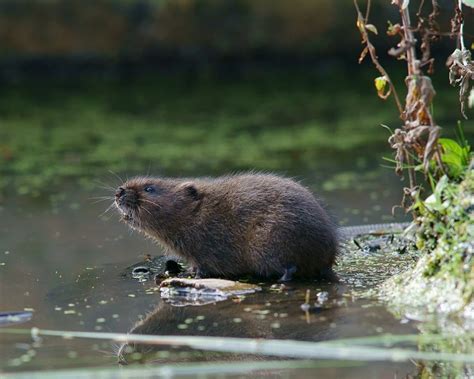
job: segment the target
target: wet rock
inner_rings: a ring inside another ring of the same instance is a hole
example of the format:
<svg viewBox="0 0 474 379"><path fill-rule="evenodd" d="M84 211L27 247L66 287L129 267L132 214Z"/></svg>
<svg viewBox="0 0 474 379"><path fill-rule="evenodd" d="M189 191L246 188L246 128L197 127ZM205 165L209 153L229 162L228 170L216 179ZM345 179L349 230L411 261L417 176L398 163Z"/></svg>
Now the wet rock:
<svg viewBox="0 0 474 379"><path fill-rule="evenodd" d="M181 306L188 305L202 305L218 301L222 301L234 296L240 296L254 293L262 289L258 286L251 284L228 280L218 279L199 279L171 278L160 283L160 289L162 298L166 299L173 305Z"/></svg>
<svg viewBox="0 0 474 379"><path fill-rule="evenodd" d="M0 327L4 326L8 326L12 325L26 322L31 320L33 313L30 311L20 311L16 312L0 312Z"/></svg>
<svg viewBox="0 0 474 379"><path fill-rule="evenodd" d="M149 268L144 266L137 266L132 269L132 277L137 279L149 276L151 272Z"/></svg>
<svg viewBox="0 0 474 379"><path fill-rule="evenodd" d="M152 257L147 255L143 261L126 268L121 275L124 277L145 281L155 278L165 279L171 276L177 275L183 271L183 264L184 263L169 259L163 256Z"/></svg>
<svg viewBox="0 0 474 379"><path fill-rule="evenodd" d="M341 227L339 230L341 237L342 241L349 240L361 236L366 236L370 235L375 236L380 236L395 233L400 233L411 224L407 223L389 223L387 224L375 224L365 225L351 226Z"/></svg>

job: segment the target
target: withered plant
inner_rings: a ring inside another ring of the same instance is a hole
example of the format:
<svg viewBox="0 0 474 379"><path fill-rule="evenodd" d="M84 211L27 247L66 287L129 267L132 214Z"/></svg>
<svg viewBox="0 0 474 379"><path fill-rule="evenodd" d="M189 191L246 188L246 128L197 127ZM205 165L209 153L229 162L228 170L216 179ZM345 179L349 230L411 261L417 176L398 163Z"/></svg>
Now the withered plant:
<svg viewBox="0 0 474 379"><path fill-rule="evenodd" d="M375 79L375 85L379 97L385 100L392 96L398 109L402 123L401 127L395 129L389 138L390 145L395 151L395 170L399 176L406 170L409 180L409 186L404 189L402 205L406 210L419 199L422 186L417 182L416 171L417 166L427 176L436 180L448 171L443 158L443 146L439 143L440 127L433 116L432 107L433 99L436 93L429 75L433 74L434 60L431 54L431 45L445 35L456 39L456 49L448 58L450 84L459 86L459 96L462 115L466 118L466 104L474 78L474 67L470 52L464 45L464 24L463 7L467 6L471 0L454 0L454 13L451 20L451 31L442 33L438 24L439 6L437 0L431 0L428 14L424 9L427 5L424 0L417 1L417 10L414 16L416 21L412 22L410 9L415 7L407 0L392 0L392 4L398 8L400 18L398 23L388 25L387 35L400 39L396 45L388 51L389 55L406 62L407 74L405 81L407 93L403 104L389 75L380 62L375 48L370 39L371 34L378 34L376 27L369 22L371 0L367 0L365 12L362 12L357 0L354 0L357 16L357 26L362 38L363 49L359 59L360 64L368 55L381 76Z"/></svg>

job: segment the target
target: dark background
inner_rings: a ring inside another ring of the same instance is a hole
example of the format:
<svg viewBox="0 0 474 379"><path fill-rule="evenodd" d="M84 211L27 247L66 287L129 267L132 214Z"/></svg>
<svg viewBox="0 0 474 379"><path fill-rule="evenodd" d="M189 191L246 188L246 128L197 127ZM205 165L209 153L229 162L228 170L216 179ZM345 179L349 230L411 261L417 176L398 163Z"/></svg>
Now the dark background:
<svg viewBox="0 0 474 379"><path fill-rule="evenodd" d="M231 0L103 0L91 1L69 0L2 0L0 4L0 45L2 73L5 80L14 80L26 75L45 74L71 76L76 72L102 70L125 76L135 74L134 70L153 69L178 66L193 71L219 70L236 71L246 70L247 65L257 64L271 66L306 66L336 64L352 68L361 48L359 34L355 26L355 10L351 0L292 0ZM387 21L398 22L398 10L387 0L373 0L370 20L381 33L373 37L383 61L386 56L386 49L397 42L385 36ZM439 21L442 32L449 32L455 1L441 0ZM434 54L440 58L451 52L456 42L445 37L441 42L435 45ZM473 26L471 8L464 7L467 41L472 42ZM422 8L427 15L432 3L427 0ZM421 1L411 1L411 9L417 10ZM364 10L366 1L360 1L360 5Z"/></svg>
<svg viewBox="0 0 474 379"><path fill-rule="evenodd" d="M360 66L357 62L362 46L355 22L356 12L352 1L315 0L232 0L114 0L0 0L0 186L3 196L14 193L39 195L59 191L56 186L72 182L92 189L94 180L111 183L109 170L122 175L149 173L172 175L213 175L249 169L268 170L304 177L316 175L311 181L328 190L361 186L376 177L370 170L384 163L380 157L392 155L387 144L388 132L379 126L386 123L393 130L401 125L392 98L385 102L377 98L373 81L379 75L367 58ZM434 45L435 68L434 83L438 93L434 103L436 121L444 128L444 133L451 135L460 117L457 89L449 86L445 61L458 42L445 36ZM398 9L387 0L373 0L370 21L378 28L378 35L370 34L380 57L395 81L401 97L405 95L405 64L387 56L387 51L398 39L386 37L387 21L399 22ZM439 22L441 31L449 33L455 1L441 0ZM474 25L473 9L465 7L466 45L471 47ZM466 134L472 130L472 121L462 121ZM424 1L423 14L430 13L431 1ZM413 14L422 2L412 1L410 6Z"/></svg>

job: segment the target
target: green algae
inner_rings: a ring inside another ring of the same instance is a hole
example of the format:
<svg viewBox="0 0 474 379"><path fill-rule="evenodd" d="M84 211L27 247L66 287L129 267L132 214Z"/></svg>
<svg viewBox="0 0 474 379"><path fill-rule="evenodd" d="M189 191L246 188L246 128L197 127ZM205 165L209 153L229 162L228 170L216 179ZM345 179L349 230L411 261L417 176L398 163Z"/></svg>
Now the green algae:
<svg viewBox="0 0 474 379"><path fill-rule="evenodd" d="M94 180L106 181L113 176L108 171L131 175L148 172L170 175L211 175L232 171L249 169L287 171L303 170L319 171L334 163L352 162L362 149L382 152L387 149L386 132L376 126L380 120L391 120L390 106L372 98L371 94L362 95L360 90L366 79L363 73L347 87L348 73L332 72L327 75L311 73L272 73L249 74L242 78L221 80L214 78L188 80L184 75L143 76L126 82L113 79L87 79L74 83L65 83L57 80L37 81L4 86L0 103L0 187L13 189L15 193L32 195L42 193L46 184L49 192L56 185L68 181L86 188L96 187ZM349 174L336 176L325 184L328 189L346 188L356 183L376 180L373 174L368 173L362 180ZM336 99L343 99L344 112Z"/></svg>

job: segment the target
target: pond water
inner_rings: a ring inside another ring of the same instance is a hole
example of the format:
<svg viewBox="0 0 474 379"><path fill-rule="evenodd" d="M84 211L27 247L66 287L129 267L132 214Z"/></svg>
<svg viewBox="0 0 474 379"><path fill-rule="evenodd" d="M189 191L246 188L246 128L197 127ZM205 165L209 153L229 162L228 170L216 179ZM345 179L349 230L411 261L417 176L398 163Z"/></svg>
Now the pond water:
<svg viewBox="0 0 474 379"><path fill-rule="evenodd" d="M160 249L151 242L128 230L113 212L102 214L108 205L91 199L105 194L101 188L86 192L71 185L63 188L60 196L32 198L7 194L0 209L0 290L2 311L32 311L32 320L14 327L43 329L126 333L131 331L164 335L197 335L323 341L390 334L412 334L418 332L417 322L395 317L377 300L361 296L361 293L402 269L412 258L393 253L368 252L355 258L348 255L342 258L338 267L341 282L336 284L311 283L290 285L276 292L270 283L261 284L262 292L202 306L175 307L162 300L153 281L140 281L124 274L131 265L144 261L146 255L159 255ZM140 370L136 377L186 376L227 377L257 376L296 377L373 377L404 377L417 374L417 364L408 363L320 360L301 363L297 368L274 358L206 352L181 348L162 347L149 354L140 356L140 362L154 365L155 371ZM100 367L106 369L116 369L118 346L106 341L46 337L40 342L33 342L30 335L0 334L0 369L5 372L29 375L34 371ZM304 180L305 184L323 195L332 211L342 223L350 225L398 221L404 217L388 218L391 206L399 202L401 183L390 170L376 169L364 187L355 184L325 191L322 184L331 182L342 173L329 166L316 174L300 172L289 173ZM311 304L320 296L328 297L323 306L306 313L301 308L308 290ZM233 362L259 362L258 371L252 371L252 364L228 366ZM355 165L348 172L367 172L368 168ZM186 364L207 362L206 366L187 368ZM106 183L116 186L117 180L107 174ZM116 371L103 371L102 375L116 375ZM135 371L119 371L132 377ZM134 354L128 354L129 363L133 363ZM168 371L156 371L165 364ZM60 377L65 377L66 372L55 372Z"/></svg>
<svg viewBox="0 0 474 379"><path fill-rule="evenodd" d="M294 73L246 74L236 78L182 80L180 72L162 77L143 77L127 82L105 78L58 83L47 80L6 85L0 100L0 312L31 311L31 321L0 328L0 377L56 377L246 377L401 378L422 376L428 364L422 361L375 361L368 357L351 360L332 359L304 361L164 346L153 349L137 346L142 355L126 354L128 367L118 366L119 345L98 339L67 339L51 337L32 340L30 328L85 332L140 333L281 339L316 342L346 339L373 337L375 346L386 347L380 336L437 333L430 324L394 316L385 305L366 292L411 263L413 258L394 249L362 253L352 244L337 266L340 284L301 283L276 291L269 282L261 284L262 292L202 306L176 307L161 299L155 283L131 278L129 267L161 253L160 248L127 228L112 211L104 213L109 204L95 201L97 197L112 195L112 191L103 189L103 185L114 187L120 183L110 169L124 175L169 173L176 176L213 175L248 169L276 171L295 178L322 196L342 226L402 221L407 220L399 209L392 218L392 206L400 203L403 184L390 169L381 168L381 157L393 153L384 149L388 135L379 125L382 121L394 129L399 124L390 102L383 103L369 91L374 73L336 67ZM459 107L454 89L438 91L437 121L449 131L456 122L452 110ZM428 351L467 352L470 345L422 345L404 340L397 347ZM301 309L309 290L310 304L327 297L327 301L306 313ZM2 333L21 327L23 334ZM472 130L472 121L464 122L466 132ZM462 364L455 373L468 371Z"/></svg>

